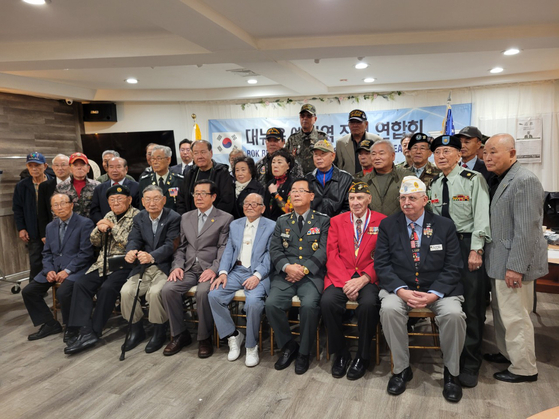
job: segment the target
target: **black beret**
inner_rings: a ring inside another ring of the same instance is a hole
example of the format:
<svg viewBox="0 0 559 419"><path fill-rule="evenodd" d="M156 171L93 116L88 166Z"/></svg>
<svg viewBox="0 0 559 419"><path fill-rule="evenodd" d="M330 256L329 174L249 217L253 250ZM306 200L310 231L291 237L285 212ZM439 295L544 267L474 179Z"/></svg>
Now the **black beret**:
<svg viewBox="0 0 559 419"><path fill-rule="evenodd" d="M123 195L128 197L130 196L130 192L128 188L126 186L117 184L119 185L112 186L108 189L106 193L106 197L108 198L113 195Z"/></svg>
<svg viewBox="0 0 559 419"><path fill-rule="evenodd" d="M453 147L460 151L462 147L459 137L452 135L444 135L436 138L434 140L431 144L431 151L435 151L437 147L444 146L448 146Z"/></svg>
<svg viewBox="0 0 559 419"><path fill-rule="evenodd" d="M412 135L408 144L408 150L412 148L412 146L418 143L423 142L429 144L429 137L425 134L420 132Z"/></svg>

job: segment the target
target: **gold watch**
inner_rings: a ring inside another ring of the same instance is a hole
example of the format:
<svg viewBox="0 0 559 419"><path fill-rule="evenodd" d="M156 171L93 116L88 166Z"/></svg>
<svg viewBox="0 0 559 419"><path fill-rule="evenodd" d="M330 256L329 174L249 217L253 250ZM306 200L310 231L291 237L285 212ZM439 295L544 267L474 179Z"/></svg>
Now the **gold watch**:
<svg viewBox="0 0 559 419"><path fill-rule="evenodd" d="M304 266L303 267L303 271L305 275L308 275L310 272L308 268Z"/></svg>

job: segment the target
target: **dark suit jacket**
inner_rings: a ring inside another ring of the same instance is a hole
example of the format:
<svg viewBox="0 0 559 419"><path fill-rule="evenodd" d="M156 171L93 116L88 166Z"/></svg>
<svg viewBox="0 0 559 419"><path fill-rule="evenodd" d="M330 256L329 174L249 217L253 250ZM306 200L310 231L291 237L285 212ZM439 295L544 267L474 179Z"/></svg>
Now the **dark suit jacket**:
<svg viewBox="0 0 559 419"><path fill-rule="evenodd" d="M46 228L46 240L43 251L43 270L34 279L38 282L47 282L46 275L51 271L59 272L67 268L71 273L66 280L73 281L83 275L94 260L94 251L90 239L90 235L94 227L93 222L89 219L73 213L64 236L64 241L61 248L59 241L59 232L60 220L56 219L48 224Z"/></svg>
<svg viewBox="0 0 559 419"><path fill-rule="evenodd" d="M111 186L112 181L110 179L109 181L102 183L95 188L90 209L90 218L96 223L100 221L111 210L106 197L106 192ZM139 184L136 182L125 178L123 183L130 191L132 199L132 206L139 209Z"/></svg>
<svg viewBox="0 0 559 419"><path fill-rule="evenodd" d="M446 296L463 295L463 288L460 282L460 270L463 265L456 229L452 220L426 211L423 226L424 230L429 223L432 230L432 235L422 234L421 240L419 274L419 291L426 292L432 289ZM411 290L418 290L414 279L416 274L405 216L401 211L381 220L375 255L375 268L379 281L379 286L391 293L400 287L406 286Z"/></svg>
<svg viewBox="0 0 559 419"><path fill-rule="evenodd" d="M491 174L487 169L484 162L478 158L475 163L473 169L474 170L482 174L482 175L487 182Z"/></svg>
<svg viewBox="0 0 559 419"><path fill-rule="evenodd" d="M186 271L190 270L198 257L199 264L203 270L210 269L217 274L219 271L219 264L227 242L229 234L229 226L233 219L232 215L213 207L199 235L198 232L198 210L190 211L182 215L180 230L181 243L174 256L172 270L180 268Z"/></svg>
<svg viewBox="0 0 559 419"><path fill-rule="evenodd" d="M128 237L128 243L126 247L126 252L133 250L139 250L147 252L155 259L155 263L158 268L167 275L169 275L174 253L174 241L179 236L181 215L168 208L163 208L162 213L155 236L153 235L152 224L149 214L145 209L134 217L133 227ZM130 277L136 274L140 271L140 266L135 266L131 272Z"/></svg>
<svg viewBox="0 0 559 419"><path fill-rule="evenodd" d="M53 219L50 202L53 194L56 188L57 182L57 178L54 178L40 184L38 192L38 217L39 237L44 239L46 231L46 227Z"/></svg>
<svg viewBox="0 0 559 419"><path fill-rule="evenodd" d="M169 169L171 172L183 175L183 177L190 171L193 165L187 165L184 170L184 173L182 170L182 163L172 166L170 166Z"/></svg>
<svg viewBox="0 0 559 419"><path fill-rule="evenodd" d="M248 195L252 193L256 193L260 195L264 198L265 190L263 186L259 183L257 179L252 179L246 187L241 192L238 197L235 197L235 204L233 214L235 219L238 219L244 217L243 202Z"/></svg>

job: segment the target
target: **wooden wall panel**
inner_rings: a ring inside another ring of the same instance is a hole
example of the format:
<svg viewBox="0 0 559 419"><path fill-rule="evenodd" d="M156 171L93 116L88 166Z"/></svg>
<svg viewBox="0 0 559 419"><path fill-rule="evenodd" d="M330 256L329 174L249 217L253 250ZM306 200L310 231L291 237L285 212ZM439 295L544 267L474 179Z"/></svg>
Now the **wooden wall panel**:
<svg viewBox="0 0 559 419"><path fill-rule="evenodd" d="M76 151L82 151L80 135L84 132L80 114L80 106L77 102L70 106L61 101L14 94L0 93L0 170L4 171L0 183L0 268L7 274L16 273L28 269L27 253L24 243L19 240L13 220L12 207L13 192L21 171L25 169L25 156L33 151L38 151L45 155L49 164L56 154L63 153L68 155Z"/></svg>

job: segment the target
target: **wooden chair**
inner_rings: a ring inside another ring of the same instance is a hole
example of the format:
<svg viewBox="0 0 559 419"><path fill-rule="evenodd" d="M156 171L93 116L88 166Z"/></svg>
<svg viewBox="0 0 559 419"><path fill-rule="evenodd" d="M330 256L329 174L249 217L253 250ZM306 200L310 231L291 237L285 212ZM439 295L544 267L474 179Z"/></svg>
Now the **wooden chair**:
<svg viewBox="0 0 559 419"><path fill-rule="evenodd" d="M199 322L197 313L195 297L197 286L192 286L184 295L185 299L184 306L184 311L190 314L190 318L185 321L197 324ZM218 338L217 331L214 324L214 342L218 342Z"/></svg>
<svg viewBox="0 0 559 419"><path fill-rule="evenodd" d="M55 320L58 320L57 315L59 310L60 311L61 309L60 303L57 299L56 296L56 292L58 288L59 288L61 284L57 282L51 287L52 293L53 302L52 306L53 316Z"/></svg>
<svg viewBox="0 0 559 419"><path fill-rule="evenodd" d="M372 339L375 341L376 365L380 365L380 339L381 333L380 320L377 324L376 333L375 337ZM346 304L346 310L356 310L359 304L353 301L348 301ZM345 339L359 339L358 333L353 334L344 334ZM354 329L358 327L357 323L349 323L343 323L344 328L345 327ZM330 358L328 339L326 341L326 359L329 360Z"/></svg>
<svg viewBox="0 0 559 419"><path fill-rule="evenodd" d="M320 361L320 319L317 327L316 336L316 357L317 361ZM272 327L270 327L270 336L271 352L272 357L274 354L274 332ZM300 300L298 296L294 296L292 299L292 307L300 308L301 304ZM293 325L299 325L301 321L297 320L289 320L289 323ZM292 329L291 333L294 335L301 335L298 331Z"/></svg>
<svg viewBox="0 0 559 419"><path fill-rule="evenodd" d="M232 302L228 305L233 319L237 328L246 329L246 325L241 325L238 321L240 318L244 318L246 323L246 314L242 314L242 312L240 309L240 303L246 303L246 297L244 291L242 289L235 292ZM260 322L259 335L259 352L263 351L262 350L262 337L263 323L262 318ZM214 322L214 327L216 339L216 345L218 349L220 346L219 335Z"/></svg>

